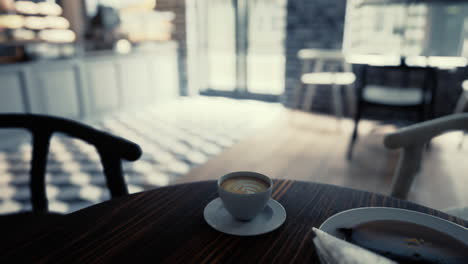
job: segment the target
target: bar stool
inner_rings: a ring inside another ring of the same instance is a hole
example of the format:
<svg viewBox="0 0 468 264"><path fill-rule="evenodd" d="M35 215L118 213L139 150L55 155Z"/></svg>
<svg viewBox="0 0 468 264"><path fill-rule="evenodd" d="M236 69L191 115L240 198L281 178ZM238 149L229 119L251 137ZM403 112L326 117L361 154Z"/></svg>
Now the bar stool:
<svg viewBox="0 0 468 264"><path fill-rule="evenodd" d="M332 97L335 115L338 122L344 114L343 105L343 100L341 92L342 87L346 88L347 103L349 107L349 113L353 116L355 109L354 83L356 78L351 69L351 65L347 64L341 51L333 50L302 49L298 53L298 57L302 62L301 79L295 92L295 107L300 108L306 111L310 111L317 86L322 85L327 85L331 87L332 91Z"/></svg>
<svg viewBox="0 0 468 264"><path fill-rule="evenodd" d="M341 89L343 86L350 87L354 82L356 78L354 74L350 72L320 72L316 73L307 73L301 76L301 82L309 86L304 99L304 104L306 109L310 109L313 98L315 87L318 85L330 85L332 90L332 95L334 107L335 115L338 121L342 118L344 114L342 103L343 101L341 93ZM350 102L354 101L353 99L349 100Z"/></svg>

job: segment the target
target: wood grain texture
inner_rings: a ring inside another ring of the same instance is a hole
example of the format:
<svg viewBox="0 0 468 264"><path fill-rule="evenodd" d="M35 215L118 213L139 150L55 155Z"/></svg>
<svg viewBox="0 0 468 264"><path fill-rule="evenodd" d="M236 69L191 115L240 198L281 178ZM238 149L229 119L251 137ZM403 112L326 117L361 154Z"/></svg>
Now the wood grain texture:
<svg viewBox="0 0 468 264"><path fill-rule="evenodd" d="M213 199L217 197L216 181L209 181L178 185L153 190L111 200L68 215L59 222L29 235L16 244L4 245L0 244L0 262L69 263L97 263L108 262L131 263L140 262L165 263L317 263L318 261L312 241L311 227L317 227L325 220L334 214L352 208L371 206L381 206L403 208L423 212L443 218L468 227L468 222L447 215L438 211L409 202L371 193L330 185L287 180L276 180L272 196L286 208L287 219L283 226L270 233L253 237L239 237L227 235L214 230L203 220L203 209Z"/></svg>

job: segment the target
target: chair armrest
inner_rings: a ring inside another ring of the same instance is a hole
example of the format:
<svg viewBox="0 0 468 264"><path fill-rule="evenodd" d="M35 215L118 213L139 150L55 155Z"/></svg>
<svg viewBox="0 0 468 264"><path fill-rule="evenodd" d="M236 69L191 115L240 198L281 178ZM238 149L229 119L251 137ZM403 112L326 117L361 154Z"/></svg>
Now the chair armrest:
<svg viewBox="0 0 468 264"><path fill-rule="evenodd" d="M457 130L468 130L468 114L456 114L439 118L412 125L401 129L396 132L386 135L384 139L384 145L390 149L405 148L411 146L423 145L428 142L433 138L447 132Z"/></svg>

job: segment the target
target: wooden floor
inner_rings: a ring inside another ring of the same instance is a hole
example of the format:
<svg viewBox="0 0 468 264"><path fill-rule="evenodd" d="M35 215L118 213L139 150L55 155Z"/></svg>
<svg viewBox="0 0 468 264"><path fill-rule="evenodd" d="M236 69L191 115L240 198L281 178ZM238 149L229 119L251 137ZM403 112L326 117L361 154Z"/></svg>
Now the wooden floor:
<svg viewBox="0 0 468 264"><path fill-rule="evenodd" d="M245 170L261 172L274 178L282 178L327 183L385 194L389 193L393 174L397 163L399 152L386 150L382 145L383 134L396 130L393 126L385 126L369 121L362 121L360 128L360 137L355 149L354 158L350 163L344 158L352 126L351 120L344 120L338 125L333 117L295 111L285 110L275 120L272 124L257 130L257 133L249 136L206 163L190 171L188 175L182 178L179 182L186 182L213 179L232 171ZM409 200L438 209L454 206L468 206L468 178L466 174L468 170L468 140L465 148L457 149L461 135L450 133L433 140L432 148L426 153L422 173L417 176L410 194Z"/></svg>

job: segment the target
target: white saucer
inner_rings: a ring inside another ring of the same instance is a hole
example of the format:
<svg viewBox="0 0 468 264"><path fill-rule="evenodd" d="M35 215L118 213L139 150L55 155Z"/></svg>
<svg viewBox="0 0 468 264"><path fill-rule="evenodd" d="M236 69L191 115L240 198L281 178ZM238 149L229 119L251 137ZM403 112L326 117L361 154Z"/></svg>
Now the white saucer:
<svg viewBox="0 0 468 264"><path fill-rule="evenodd" d="M240 221L235 219L228 213L219 197L209 203L204 210L204 217L206 221L210 226L219 231L227 234L241 236L251 236L263 234L270 232L281 226L286 221L286 212L283 206L275 200L270 199L265 208L260 214L250 221Z"/></svg>

